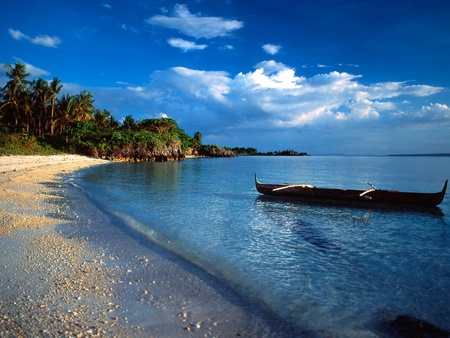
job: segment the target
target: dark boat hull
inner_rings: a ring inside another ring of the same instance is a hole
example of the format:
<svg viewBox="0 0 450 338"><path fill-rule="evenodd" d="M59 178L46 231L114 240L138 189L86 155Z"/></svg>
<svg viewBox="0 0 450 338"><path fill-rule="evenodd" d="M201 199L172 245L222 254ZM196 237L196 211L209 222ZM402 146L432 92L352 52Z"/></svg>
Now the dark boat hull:
<svg viewBox="0 0 450 338"><path fill-rule="evenodd" d="M309 185L291 184L263 184L259 182L255 173L255 184L258 192L265 195L285 197L292 197L316 201L332 201L356 203L364 205L384 204L393 205L430 206L435 206L441 203L445 196L448 180L445 183L442 191L435 193L425 193L403 192L376 189L364 190L341 189L327 188L317 188Z"/></svg>

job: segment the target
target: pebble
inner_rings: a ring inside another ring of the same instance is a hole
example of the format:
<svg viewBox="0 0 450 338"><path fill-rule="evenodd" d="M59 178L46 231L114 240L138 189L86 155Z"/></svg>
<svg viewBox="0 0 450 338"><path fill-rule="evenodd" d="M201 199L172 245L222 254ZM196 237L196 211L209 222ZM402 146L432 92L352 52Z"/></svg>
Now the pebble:
<svg viewBox="0 0 450 338"><path fill-rule="evenodd" d="M8 203L15 204L11 214L0 215L0 241L6 233L6 229L35 227L32 232L15 232L14 235L20 243L19 251L1 250L4 260L0 266L8 274L0 277L0 287L7 286L0 300L0 337L57 337L61 336L76 337L111 336L126 337L143 336L138 334L135 328L121 324L117 316L93 324L94 318L107 317L107 313L113 312L120 306L108 300L116 298L111 280L117 272L114 268L100 269L99 266L105 264L103 258L106 254L87 247L86 242L59 230L54 230L51 226L55 222L45 214L50 213L64 215L66 208L52 205L45 200L53 195L50 189L44 191L43 186L38 183L23 183L27 188L26 194L33 202L28 204L26 199L17 201L11 196ZM5 201L0 199L0 209ZM22 192L15 198L23 198ZM19 173L18 180L22 179ZM62 224L59 219L57 224ZM42 193L36 193L40 189Z"/></svg>

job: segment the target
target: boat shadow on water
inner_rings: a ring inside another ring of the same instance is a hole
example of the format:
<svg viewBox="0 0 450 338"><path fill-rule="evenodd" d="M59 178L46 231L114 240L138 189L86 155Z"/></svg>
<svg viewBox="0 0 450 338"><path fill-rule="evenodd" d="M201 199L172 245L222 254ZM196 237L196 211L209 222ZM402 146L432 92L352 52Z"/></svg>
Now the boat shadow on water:
<svg viewBox="0 0 450 338"><path fill-rule="evenodd" d="M368 223L374 214L385 217L390 217L401 216L407 219L413 217L420 217L425 221L432 221L442 224L443 237L445 237L447 225L443 211L438 207L416 207L397 205L391 206L381 205L361 206L358 204L340 203L336 201L313 201L290 197L260 195L255 198L255 208L258 210L274 224L292 233L300 236L303 240L312 245L320 252L325 253L337 253L342 249L337 245L327 235L320 230L320 224L310 220L322 219L317 222L333 222L334 218L349 217L348 222L356 222L359 224Z"/></svg>
<svg viewBox="0 0 450 338"><path fill-rule="evenodd" d="M284 230L301 237L306 242L313 246L318 251L322 253L337 253L342 249L332 241L316 227L316 225L297 216L298 211L296 205L282 199L276 198L272 198L265 196L259 196L255 201L255 205L257 209L262 209L262 213L274 224ZM285 208L283 207L290 206L290 208Z"/></svg>
<svg viewBox="0 0 450 338"><path fill-rule="evenodd" d="M438 217L444 217L445 215L441 208L437 206L424 206L404 205L400 204L394 205L389 205L381 203L378 204L374 203L369 205L367 204L362 205L359 203L353 203L348 201L324 200L307 199L296 197L277 196L263 195L259 195L256 199L262 202L286 203L287 202L301 205L323 207L338 209L343 208L348 208L358 210L370 210L385 213L408 213L412 214L416 213L423 214L427 214Z"/></svg>
<svg viewBox="0 0 450 338"><path fill-rule="evenodd" d="M402 206L373 206L369 208L351 204L333 203L305 201L297 198L281 197L261 195L255 198L254 206L256 210L273 229L277 227L283 230L291 232L293 236L299 236L300 240L306 242L321 258L330 259L334 262L346 261L348 252L345 245L346 241L341 241L335 237L335 230L343 226L345 234L367 234L367 228L376 228L381 224L382 220L392 218L401 219L420 218L418 223L429 224L442 224L442 236L446 238L446 223L443 211L439 207L427 208L406 208ZM371 317L367 319L365 327L377 336L384 337L423 337L432 338L450 337L450 333L445 328L441 328L439 322L427 321L414 313L409 313L408 309L402 310L397 310L378 309L373 312ZM329 234L326 229L333 231Z"/></svg>

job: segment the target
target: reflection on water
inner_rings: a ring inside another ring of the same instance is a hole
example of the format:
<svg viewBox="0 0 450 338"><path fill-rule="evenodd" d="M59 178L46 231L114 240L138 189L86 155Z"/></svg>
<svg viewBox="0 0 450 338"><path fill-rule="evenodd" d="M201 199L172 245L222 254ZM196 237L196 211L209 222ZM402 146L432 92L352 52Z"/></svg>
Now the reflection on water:
<svg viewBox="0 0 450 338"><path fill-rule="evenodd" d="M380 309L387 309L393 314L408 314L450 329L450 315L447 310L450 303L450 240L446 233L450 204L447 197L440 207L431 211L381 208L356 208L351 206L310 204L292 200L260 196L255 190L253 176L256 171L268 181L297 181L325 187L330 182L350 188L358 188L367 181L382 182L389 188L407 191L411 185L424 192L448 175L449 159L439 159L431 166L413 162L421 160L361 157L251 158L190 160L184 162L166 163L113 164L89 169L81 182L100 206L122 217L129 226L138 227L152 239L226 281L244 295L252 298L309 332L321 332L325 335L361 336L363 332L372 331ZM425 170L435 178L425 177ZM406 186L398 184L400 176Z"/></svg>
<svg viewBox="0 0 450 338"><path fill-rule="evenodd" d="M299 235L303 240L315 246L321 252L337 251L341 250L338 246L328 239L326 235L317 230L314 224L303 219L299 213L301 210L301 204L296 204L292 202L284 202L279 199L268 200L260 197L258 197L255 203L255 209L260 211L275 225L283 228L291 232L291 233Z"/></svg>

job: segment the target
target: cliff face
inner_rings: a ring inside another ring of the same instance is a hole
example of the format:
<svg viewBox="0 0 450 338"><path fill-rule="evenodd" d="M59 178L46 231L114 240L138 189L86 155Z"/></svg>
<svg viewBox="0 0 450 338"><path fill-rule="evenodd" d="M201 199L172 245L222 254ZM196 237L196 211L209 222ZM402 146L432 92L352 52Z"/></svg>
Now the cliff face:
<svg viewBox="0 0 450 338"><path fill-rule="evenodd" d="M233 157L236 155L235 154L232 150L225 148L220 147L215 145L211 146L207 145L203 145L197 149L198 153L200 156L209 157Z"/></svg>
<svg viewBox="0 0 450 338"><path fill-rule="evenodd" d="M149 148L137 145L129 146L124 146L118 149L116 149L109 154L104 157L107 159L113 161L141 162L153 162L157 161L160 162L185 160L185 154L180 145L182 144L174 143L161 147L156 147Z"/></svg>
<svg viewBox="0 0 450 338"><path fill-rule="evenodd" d="M124 146L102 156L99 153L97 157L102 157L111 161L140 162L155 162L178 161L184 160L187 156L192 157L233 157L236 155L231 150L219 147L202 146L198 148L190 148L185 151L181 148L181 144L173 142L174 143L161 147L156 147L148 148L137 145L138 146Z"/></svg>

